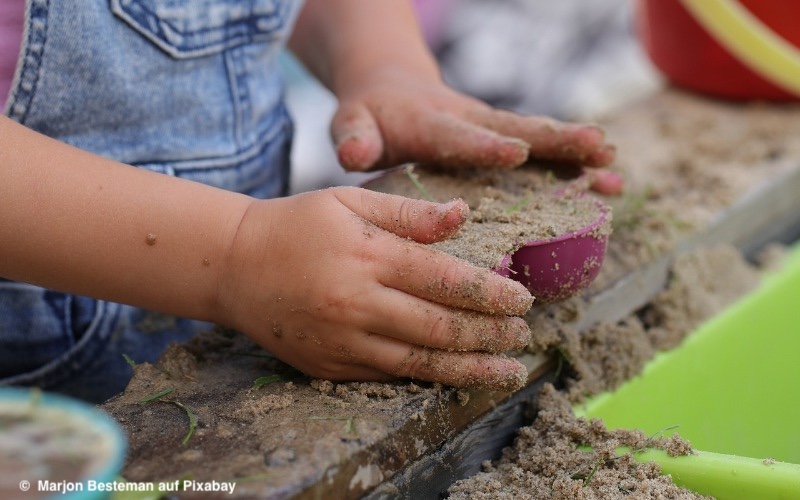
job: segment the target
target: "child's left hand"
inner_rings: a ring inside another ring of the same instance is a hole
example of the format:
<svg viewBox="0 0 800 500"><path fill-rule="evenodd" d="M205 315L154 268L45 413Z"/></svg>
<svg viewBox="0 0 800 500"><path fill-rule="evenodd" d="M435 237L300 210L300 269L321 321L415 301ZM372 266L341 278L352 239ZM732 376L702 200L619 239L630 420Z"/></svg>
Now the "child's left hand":
<svg viewBox="0 0 800 500"><path fill-rule="evenodd" d="M347 93L338 96L340 104L332 123L332 133L340 162L347 170L362 171L386 167L412 161L429 163L454 168L469 166L492 168L515 168L531 158L561 162L592 168L593 189L604 194L619 194L624 186L619 174L598 167L604 167L614 161L615 147L606 143L603 131L595 125L565 123L543 116L524 116L511 112L497 109L455 91L437 79L421 79L401 69L387 68L370 75L370 79L349 87Z"/></svg>

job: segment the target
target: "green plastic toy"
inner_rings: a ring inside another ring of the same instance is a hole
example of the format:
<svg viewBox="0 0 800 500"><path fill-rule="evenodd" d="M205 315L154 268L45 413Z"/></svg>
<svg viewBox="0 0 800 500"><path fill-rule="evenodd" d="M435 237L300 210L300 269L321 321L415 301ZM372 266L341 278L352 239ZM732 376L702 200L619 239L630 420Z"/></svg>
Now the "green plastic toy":
<svg viewBox="0 0 800 500"><path fill-rule="evenodd" d="M667 434L676 432L690 441L697 454L691 456L671 457L657 449L634 454L641 461L657 461L676 484L719 499L800 499L800 301L800 246L796 246L778 272L767 275L758 289L699 328L677 349L659 355L647 365L641 376L632 379L613 393L603 394L574 409L579 416L601 417L609 428L643 429L649 435L674 426Z"/></svg>

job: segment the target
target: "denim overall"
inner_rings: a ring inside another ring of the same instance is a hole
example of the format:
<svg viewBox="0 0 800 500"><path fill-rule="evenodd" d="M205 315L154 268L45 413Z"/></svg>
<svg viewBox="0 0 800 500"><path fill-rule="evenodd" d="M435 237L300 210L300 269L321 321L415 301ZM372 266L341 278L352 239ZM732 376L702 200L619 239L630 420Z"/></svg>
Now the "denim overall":
<svg viewBox="0 0 800 500"><path fill-rule="evenodd" d="M25 31L14 84L5 112L11 118L30 128L80 148L138 167L264 198L281 196L287 193L292 125L283 103L283 89L278 70L278 57L302 3L290 0L29 0L26 6ZM183 341L210 325L113 303L58 292L0 279L0 385L31 385L99 402L123 390L132 373L122 354L137 362L154 361L171 341Z"/></svg>

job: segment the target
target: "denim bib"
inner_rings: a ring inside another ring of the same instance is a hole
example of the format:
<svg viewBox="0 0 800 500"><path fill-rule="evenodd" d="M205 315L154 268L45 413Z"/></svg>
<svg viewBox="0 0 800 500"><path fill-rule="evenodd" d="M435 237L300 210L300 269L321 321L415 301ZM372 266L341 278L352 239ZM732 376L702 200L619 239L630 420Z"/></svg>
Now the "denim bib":
<svg viewBox="0 0 800 500"><path fill-rule="evenodd" d="M27 127L77 147L121 162L263 198L282 196L288 191L289 163L292 124L283 102L283 90L277 59L303 2L290 0L29 0L26 6L25 32L14 84L5 113ZM131 374L122 354L139 361L154 361L169 342L185 340L206 324L160 315L122 305L54 292L25 284L0 280L0 385L34 385L98 401L122 390Z"/></svg>

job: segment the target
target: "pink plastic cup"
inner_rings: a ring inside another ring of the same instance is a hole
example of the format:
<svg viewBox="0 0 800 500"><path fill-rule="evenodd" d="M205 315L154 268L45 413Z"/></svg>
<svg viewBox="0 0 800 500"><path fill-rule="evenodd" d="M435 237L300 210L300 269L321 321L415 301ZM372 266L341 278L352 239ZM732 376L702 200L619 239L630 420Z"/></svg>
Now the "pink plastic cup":
<svg viewBox="0 0 800 500"><path fill-rule="evenodd" d="M577 294L585 288L596 278L605 257L608 239L608 231L601 230L609 216L609 208L597 200L599 217L591 224L577 231L548 240L528 242L503 260L502 265L494 270L500 274L520 282L528 288L536 299L536 303L550 303L562 301Z"/></svg>

